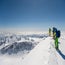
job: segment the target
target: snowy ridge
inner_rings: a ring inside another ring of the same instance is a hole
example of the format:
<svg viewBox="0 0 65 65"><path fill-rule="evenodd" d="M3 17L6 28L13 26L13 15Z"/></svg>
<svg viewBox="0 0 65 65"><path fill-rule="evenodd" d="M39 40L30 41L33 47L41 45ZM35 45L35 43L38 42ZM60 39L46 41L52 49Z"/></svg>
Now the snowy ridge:
<svg viewBox="0 0 65 65"><path fill-rule="evenodd" d="M49 43L51 42L49 38L48 38L44 40L43 40L32 50L22 62L21 65L32 65L30 64L35 65L48 65L49 55L50 55L49 52L50 44ZM48 42L47 43L47 41L48 41Z"/></svg>
<svg viewBox="0 0 65 65"><path fill-rule="evenodd" d="M18 41L16 40L16 42L9 44L11 43L8 44L7 42L8 45L5 45L5 47L6 49L6 46L9 46L7 48L11 46L9 45L14 45L15 46L14 44L16 43L16 47L19 47L19 44L22 42L28 42L26 44L30 44L32 43L28 43L31 42L33 43L31 44L35 47L29 51L31 52L29 52L25 50L24 52L22 51L24 54L23 56L20 50L19 54L14 55L10 55L4 54L5 55L0 55L0 65L65 65L65 38L64 34L65 33L61 34L61 38L59 40L59 50L57 51L54 46L54 41L51 36L50 38L47 34L46 36L44 35L35 35L37 34L33 35L25 35L21 38L22 39ZM2 48L1 47L2 45L0 47L0 51ZM15 38L14 41L16 38L17 36L13 38ZM30 45L26 45L24 46L28 46ZM30 47L32 48L31 45ZM11 49L13 49L12 47ZM27 53L29 54L26 54Z"/></svg>
<svg viewBox="0 0 65 65"><path fill-rule="evenodd" d="M58 52L55 48L54 45L54 41L51 37L49 38L49 37L39 43L28 55L22 62L21 64L24 65L65 65L65 54L64 56L65 53L64 53L63 53L64 52L65 52L65 50L63 50L64 51L62 52L62 50L61 51L62 47L64 48L65 46L63 46L64 45L65 45L63 42L62 43L64 44L62 45L61 44L61 40L63 41L63 39L61 39L60 41L59 48Z"/></svg>

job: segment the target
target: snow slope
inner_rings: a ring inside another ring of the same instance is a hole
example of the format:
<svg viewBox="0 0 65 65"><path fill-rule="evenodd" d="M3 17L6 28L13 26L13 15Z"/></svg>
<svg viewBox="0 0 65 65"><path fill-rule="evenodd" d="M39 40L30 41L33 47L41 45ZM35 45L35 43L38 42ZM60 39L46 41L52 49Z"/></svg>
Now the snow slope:
<svg viewBox="0 0 65 65"><path fill-rule="evenodd" d="M7 58L9 57L4 55L3 58L1 55L0 59L1 63L0 61L0 65L16 65L14 64L19 65L32 65L30 64L35 65L39 65L48 64L49 56L49 51L50 43L49 45L50 41L49 39L51 38L46 38L45 40L43 39L42 38L41 42L32 50L31 51L22 61L22 57L19 56L18 58L13 58L15 57L11 58L9 56L10 59ZM48 41L48 42L47 43L47 41ZM11 62L11 60L12 60L12 61ZM14 60L15 60L15 61L14 62Z"/></svg>
<svg viewBox="0 0 65 65"><path fill-rule="evenodd" d="M53 41L52 37L49 37L44 40L41 41L29 54L22 62L21 65L65 65L65 48L64 50L65 46L65 42L64 44L65 41L64 38L65 40L64 36L63 39L61 35L61 38L59 40L59 50L56 50L54 47L54 39Z"/></svg>
<svg viewBox="0 0 65 65"><path fill-rule="evenodd" d="M0 65L65 65L65 39L64 32L61 36L61 38L59 40L59 50L57 51L54 47L54 39L53 41L52 37L48 37L44 39L42 37L42 41L41 39L39 43L34 49L32 49L28 55L23 59L22 59L21 55L20 57L19 55L17 59L16 56L15 56L9 60L7 55L5 58L5 56L1 57L3 56L0 56ZM14 59L14 57L15 57L15 58Z"/></svg>
<svg viewBox="0 0 65 65"><path fill-rule="evenodd" d="M60 40L59 45L59 50L57 51L54 47L54 40L50 37L49 39L49 37L46 39L41 41L35 48L36 49L33 49L27 57L23 60L21 64L24 65L65 65L65 54L64 56L65 52L64 47L65 49L64 39L63 39L60 38L59 42ZM61 42L62 42L62 43L61 44Z"/></svg>
<svg viewBox="0 0 65 65"><path fill-rule="evenodd" d="M49 55L50 42L51 42L50 39L51 38L46 38L48 39L43 40L30 52L26 58L22 61L21 65L47 65L48 63L49 57L50 53Z"/></svg>

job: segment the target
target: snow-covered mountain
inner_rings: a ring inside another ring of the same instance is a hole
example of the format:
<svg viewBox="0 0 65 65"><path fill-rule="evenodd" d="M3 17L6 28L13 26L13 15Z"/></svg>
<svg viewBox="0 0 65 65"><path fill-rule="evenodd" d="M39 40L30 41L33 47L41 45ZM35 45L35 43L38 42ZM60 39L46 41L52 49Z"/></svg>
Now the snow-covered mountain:
<svg viewBox="0 0 65 65"><path fill-rule="evenodd" d="M59 50L58 51L55 49L54 42L53 38L48 36L47 34L32 34L24 35L26 34L22 35L10 34L5 35L7 34L0 34L0 65L65 65L65 32L64 34L62 31L61 36L59 39Z"/></svg>
<svg viewBox="0 0 65 65"><path fill-rule="evenodd" d="M31 50L39 43L39 40L43 39L41 38L46 38L48 36L43 34L39 35L41 34L37 34L25 35L21 35L11 34L7 34L3 33L1 34L0 35L0 53L2 54L6 54L6 53L11 55L12 54L17 54L19 52L23 53L25 51L29 52Z"/></svg>

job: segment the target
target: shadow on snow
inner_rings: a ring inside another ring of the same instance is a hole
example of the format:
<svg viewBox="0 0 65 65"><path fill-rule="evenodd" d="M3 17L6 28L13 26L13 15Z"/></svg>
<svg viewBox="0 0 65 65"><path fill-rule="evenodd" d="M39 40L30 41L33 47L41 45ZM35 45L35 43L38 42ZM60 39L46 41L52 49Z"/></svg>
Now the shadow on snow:
<svg viewBox="0 0 65 65"><path fill-rule="evenodd" d="M59 50L57 50L57 51L64 60L65 60L65 55Z"/></svg>

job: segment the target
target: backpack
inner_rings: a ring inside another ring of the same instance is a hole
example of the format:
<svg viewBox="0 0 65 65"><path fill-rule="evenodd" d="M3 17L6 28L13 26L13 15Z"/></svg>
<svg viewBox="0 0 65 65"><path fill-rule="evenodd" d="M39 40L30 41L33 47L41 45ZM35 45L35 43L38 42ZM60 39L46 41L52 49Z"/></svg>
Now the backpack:
<svg viewBox="0 0 65 65"><path fill-rule="evenodd" d="M56 37L58 37L59 39L60 35L60 30L57 30L56 33Z"/></svg>

